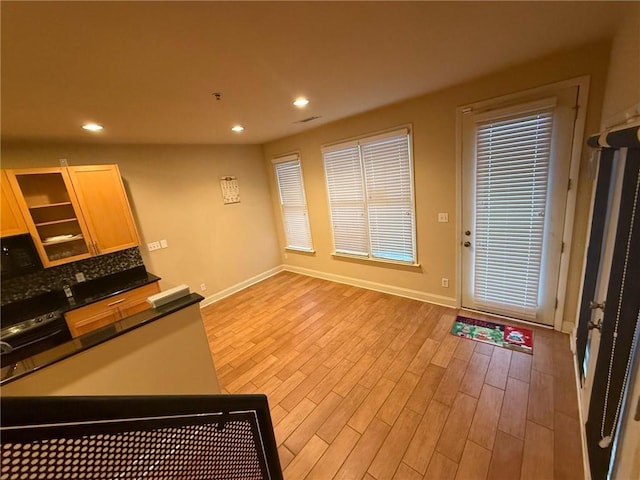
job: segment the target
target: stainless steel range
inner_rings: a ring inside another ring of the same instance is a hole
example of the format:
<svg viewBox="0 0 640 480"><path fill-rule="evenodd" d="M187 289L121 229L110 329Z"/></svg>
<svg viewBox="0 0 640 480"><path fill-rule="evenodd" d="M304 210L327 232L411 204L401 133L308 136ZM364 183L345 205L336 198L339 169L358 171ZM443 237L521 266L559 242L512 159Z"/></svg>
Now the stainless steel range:
<svg viewBox="0 0 640 480"><path fill-rule="evenodd" d="M64 297L58 292L49 292L30 299L2 306L0 337L0 361L3 366L19 361L70 340L71 336L62 313L59 307Z"/></svg>

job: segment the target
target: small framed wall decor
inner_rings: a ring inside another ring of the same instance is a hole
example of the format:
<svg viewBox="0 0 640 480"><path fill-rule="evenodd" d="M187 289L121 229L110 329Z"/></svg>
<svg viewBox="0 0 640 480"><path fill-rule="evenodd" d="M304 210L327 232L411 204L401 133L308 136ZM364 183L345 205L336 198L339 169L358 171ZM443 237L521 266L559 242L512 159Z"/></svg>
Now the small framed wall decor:
<svg viewBox="0 0 640 480"><path fill-rule="evenodd" d="M221 190L224 204L231 204L240 202L238 179L234 176L224 176L220 178Z"/></svg>

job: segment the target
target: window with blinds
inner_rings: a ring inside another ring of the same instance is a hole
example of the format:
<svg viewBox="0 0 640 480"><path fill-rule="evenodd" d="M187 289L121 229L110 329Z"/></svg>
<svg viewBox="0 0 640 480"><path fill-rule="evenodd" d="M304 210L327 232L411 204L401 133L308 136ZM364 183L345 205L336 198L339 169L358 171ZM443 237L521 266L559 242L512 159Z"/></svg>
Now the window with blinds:
<svg viewBox="0 0 640 480"><path fill-rule="evenodd" d="M283 223L286 239L286 248L295 250L308 251L313 251L307 208L299 156L295 154L273 160L279 194Z"/></svg>
<svg viewBox="0 0 640 480"><path fill-rule="evenodd" d="M543 246L553 116L551 109L520 114L512 117L485 121L477 124L476 143L476 192L475 207L476 223L474 289L474 298L479 305L492 306L498 305L521 318L535 319L539 301L539 292Z"/></svg>
<svg viewBox="0 0 640 480"><path fill-rule="evenodd" d="M409 133L407 129L396 131L323 148L323 154L331 214L335 253L416 264L414 199L412 166Z"/></svg>

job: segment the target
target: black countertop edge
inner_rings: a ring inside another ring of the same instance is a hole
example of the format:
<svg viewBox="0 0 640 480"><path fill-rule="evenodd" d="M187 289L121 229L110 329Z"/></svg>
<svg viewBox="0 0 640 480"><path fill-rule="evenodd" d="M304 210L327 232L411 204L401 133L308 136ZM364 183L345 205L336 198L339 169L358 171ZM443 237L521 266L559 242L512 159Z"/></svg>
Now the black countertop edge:
<svg viewBox="0 0 640 480"><path fill-rule="evenodd" d="M4 385L65 359L157 320L182 309L200 302L205 298L198 294L193 293L159 307L146 310L104 327L76 338L70 341L28 358L11 365L2 366L1 371L0 386Z"/></svg>

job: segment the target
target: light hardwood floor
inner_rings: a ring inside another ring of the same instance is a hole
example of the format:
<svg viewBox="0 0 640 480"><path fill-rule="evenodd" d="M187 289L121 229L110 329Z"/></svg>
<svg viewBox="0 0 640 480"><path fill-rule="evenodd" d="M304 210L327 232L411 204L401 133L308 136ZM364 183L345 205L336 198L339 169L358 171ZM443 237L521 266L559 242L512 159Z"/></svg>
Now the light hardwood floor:
<svg viewBox="0 0 640 480"><path fill-rule="evenodd" d="M450 332L457 310L290 273L285 271L202 310L216 368L224 390L231 393L267 393L285 479L362 479L510 479L582 479L583 473L576 392L568 335L535 328L533 356L452 336Z"/></svg>

